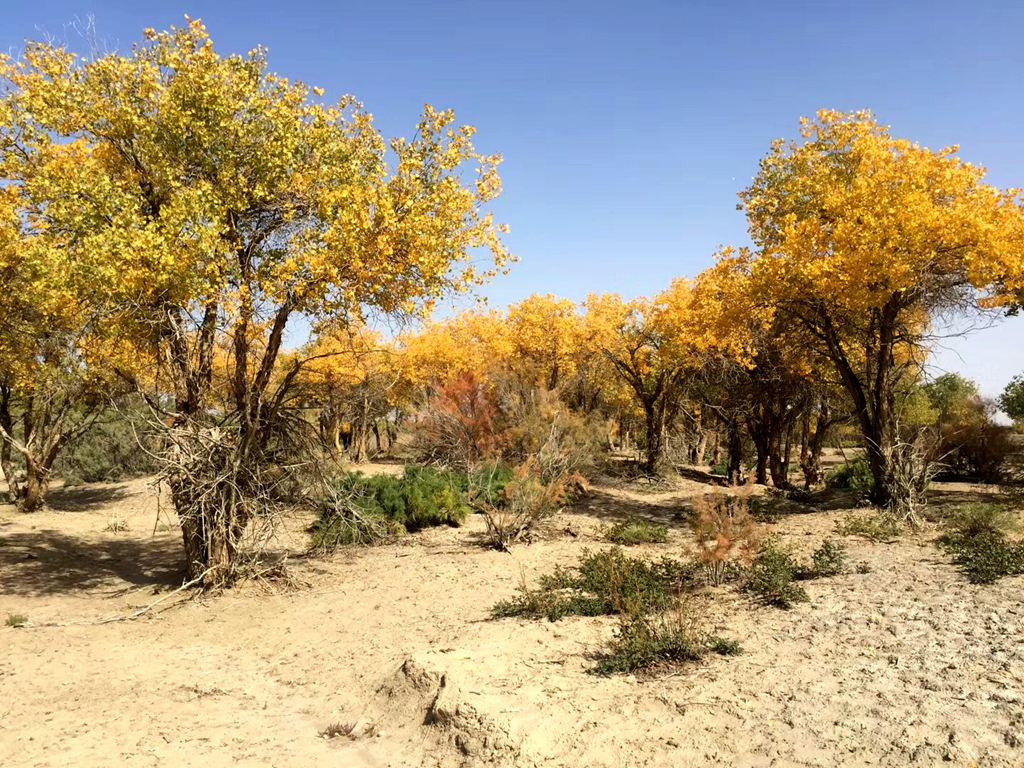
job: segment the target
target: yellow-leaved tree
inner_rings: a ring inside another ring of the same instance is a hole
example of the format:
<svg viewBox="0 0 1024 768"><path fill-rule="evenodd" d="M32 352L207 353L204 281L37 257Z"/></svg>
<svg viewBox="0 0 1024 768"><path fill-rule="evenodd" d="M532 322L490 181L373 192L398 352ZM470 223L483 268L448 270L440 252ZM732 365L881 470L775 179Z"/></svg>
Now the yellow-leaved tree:
<svg viewBox="0 0 1024 768"><path fill-rule="evenodd" d="M774 141L751 186L740 194L757 253L732 254L732 266L748 275L759 306L774 308L802 326L838 372L862 431L874 479L872 497L877 504L889 504L893 490L890 460L894 439L895 396L903 379L917 371L933 321L970 308L1012 301L1024 282L1024 220L1020 189L1001 190L983 182L986 170L959 159L956 146L934 151L893 135L868 112L845 113L825 110L801 122L801 141Z"/></svg>
<svg viewBox="0 0 1024 768"><path fill-rule="evenodd" d="M457 125L451 112L426 107L412 137L386 142L357 102L347 96L333 106L318 102L319 90L269 72L265 50L257 48L244 55L219 56L200 21L188 20L184 27L150 31L129 50L84 60L50 43L29 43L19 60L0 59L0 76L6 84L5 121L17 125L12 152L31 157L46 155L55 145L81 146L83 158L73 169L24 178L73 261L86 265L106 295L108 323L152 354L170 398L151 392L150 403L168 426L169 462L164 474L182 527L189 581L216 585L231 580L245 526L271 502L262 473L285 437L280 418L304 361L298 356L284 372L277 366L288 327L300 315L315 323L329 317L337 327L368 312L419 313L447 292L467 290L509 260L497 225L483 207L499 193L498 158L475 152L472 127ZM230 404L213 409L211 386L218 337L230 360ZM487 253L493 266L473 267Z"/></svg>

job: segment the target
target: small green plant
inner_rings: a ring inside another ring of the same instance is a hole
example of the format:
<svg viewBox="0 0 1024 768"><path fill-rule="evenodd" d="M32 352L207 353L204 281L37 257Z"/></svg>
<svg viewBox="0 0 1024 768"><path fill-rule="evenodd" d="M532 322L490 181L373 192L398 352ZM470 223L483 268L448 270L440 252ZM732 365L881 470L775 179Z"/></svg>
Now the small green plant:
<svg viewBox="0 0 1024 768"><path fill-rule="evenodd" d="M743 649L740 643L734 640L724 638L714 635L708 638L708 648L713 652L719 655L726 656L736 656L743 653Z"/></svg>
<svg viewBox="0 0 1024 768"><path fill-rule="evenodd" d="M777 522L779 517L775 500L771 498L762 496L751 496L748 502L749 511L754 521L759 523L774 524Z"/></svg>
<svg viewBox="0 0 1024 768"><path fill-rule="evenodd" d="M812 553L812 566L811 571L814 577L827 577L837 575L843 571L846 561L846 551L842 544L834 542L830 539L826 539L819 548Z"/></svg>
<svg viewBox="0 0 1024 768"><path fill-rule="evenodd" d="M867 562L859 562L856 567L856 572L859 574L869 574L872 570L870 566Z"/></svg>
<svg viewBox="0 0 1024 768"><path fill-rule="evenodd" d="M836 532L841 535L848 536L858 536L881 542L889 542L899 537L902 533L903 529L899 522L884 511L878 511L873 513L849 516L845 521L836 524Z"/></svg>
<svg viewBox="0 0 1024 768"><path fill-rule="evenodd" d="M679 600L669 611L654 613L643 612L623 615L615 637L606 652L598 658L597 663L590 671L595 674L605 675L628 673L661 665L698 661L709 652L725 655L736 655L742 652L741 646L736 642L707 634L685 600Z"/></svg>
<svg viewBox="0 0 1024 768"><path fill-rule="evenodd" d="M826 487L833 489L845 489L866 492L871 489L873 481L870 465L866 456L861 455L838 466L829 473L826 478Z"/></svg>
<svg viewBox="0 0 1024 768"><path fill-rule="evenodd" d="M939 538L939 543L953 558L966 574L972 583L989 584L1004 576L1024 574L1024 542L1013 543L1006 535L1016 528L1015 520L1007 509L992 504L973 504L961 508L950 520L947 532Z"/></svg>
<svg viewBox="0 0 1024 768"><path fill-rule="evenodd" d="M775 537L769 537L762 544L749 570L746 589L755 594L766 604L788 609L798 602L808 601L808 597L803 587L794 582L802 572L790 551L782 546Z"/></svg>
<svg viewBox="0 0 1024 768"><path fill-rule="evenodd" d="M668 528L664 525L651 523L641 518L632 517L628 519L617 523L608 530L605 536L608 541L621 545L635 545L645 543L666 543L668 536Z"/></svg>
<svg viewBox="0 0 1024 768"><path fill-rule="evenodd" d="M15 628L20 628L26 626L28 623L28 617L22 614L9 614L5 621L5 626Z"/></svg>

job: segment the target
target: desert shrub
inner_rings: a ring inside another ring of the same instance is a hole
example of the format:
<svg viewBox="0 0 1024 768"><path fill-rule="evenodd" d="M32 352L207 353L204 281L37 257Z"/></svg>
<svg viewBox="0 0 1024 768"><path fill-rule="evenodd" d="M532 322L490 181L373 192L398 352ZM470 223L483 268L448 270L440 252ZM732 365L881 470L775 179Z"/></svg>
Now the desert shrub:
<svg viewBox="0 0 1024 768"><path fill-rule="evenodd" d="M726 462L720 462L710 466L709 471L710 475L720 476L724 477L728 475L728 466Z"/></svg>
<svg viewBox="0 0 1024 768"><path fill-rule="evenodd" d="M137 409L126 407L120 410L111 410L74 439L58 456L53 471L63 478L66 487L95 482L114 482L127 478L143 476L157 472L160 465L157 455L160 451L154 431Z"/></svg>
<svg viewBox="0 0 1024 768"><path fill-rule="evenodd" d="M370 543L386 536L441 525L459 526L471 511L465 497L468 478L457 473L426 466L409 466L402 477L387 475L367 476L359 472L347 473L336 480L326 498L321 501L318 517L309 530L313 548L328 551L339 545L357 543Z"/></svg>
<svg viewBox="0 0 1024 768"><path fill-rule="evenodd" d="M843 521L836 524L836 530L840 535L859 536L873 540L886 542L891 541L902 534L903 528L896 519L885 510L880 510L873 513L849 516Z"/></svg>
<svg viewBox="0 0 1024 768"><path fill-rule="evenodd" d="M28 623L28 617L22 614L9 614L5 621L5 626L15 628L20 628L26 626Z"/></svg>
<svg viewBox="0 0 1024 768"><path fill-rule="evenodd" d="M662 664L698 661L709 652L735 656L743 650L737 642L707 634L685 601L679 601L670 611L658 613L623 614L615 637L606 652L599 657L591 672L603 675L633 672Z"/></svg>
<svg viewBox="0 0 1024 768"><path fill-rule="evenodd" d="M745 562L749 563L756 549L759 536L753 519L748 510L752 486L748 485L736 495L712 494L696 497L694 501L694 531L698 552L698 559L705 569L708 582L716 586L722 583L727 572L728 560L735 550Z"/></svg>
<svg viewBox="0 0 1024 768"><path fill-rule="evenodd" d="M867 456L861 455L833 469L826 477L826 487L834 489L845 489L866 492L872 488L873 478Z"/></svg>
<svg viewBox="0 0 1024 768"><path fill-rule="evenodd" d="M754 521L758 523L762 523L773 524L777 522L779 517L776 500L770 497L764 496L750 496L747 503L749 512ZM786 492L787 498L794 492L799 492L799 489L792 489Z"/></svg>
<svg viewBox="0 0 1024 768"><path fill-rule="evenodd" d="M501 601L491 610L494 618L518 616L556 620L569 615L582 615L586 616L663 611L671 606L676 595L694 584L694 569L689 565L668 557L652 562L628 557L618 548L604 551L583 553L577 566L571 569L558 568L552 573L541 577L536 591L522 585L518 595L510 601Z"/></svg>
<svg viewBox="0 0 1024 768"><path fill-rule="evenodd" d="M826 577L838 575L842 572L845 566L847 557L845 547L841 544L834 542L830 539L826 539L812 554L811 576L816 577Z"/></svg>
<svg viewBox="0 0 1024 768"><path fill-rule="evenodd" d="M939 540L939 544L950 553L972 583L989 584L1004 576L1024 573L1024 542L1013 543L1006 535L1017 528L1012 513L1005 508L992 504L973 504L961 508L950 520L947 531Z"/></svg>
<svg viewBox="0 0 1024 768"><path fill-rule="evenodd" d="M621 545L634 545L644 543L663 543L667 541L668 535L668 529L666 525L655 524L636 517L631 517L614 525L606 532L605 537L610 542Z"/></svg>
<svg viewBox="0 0 1024 768"><path fill-rule="evenodd" d="M749 569L746 585L747 590L757 595L764 603L787 609L792 607L795 603L809 600L806 592L799 584L794 583L801 573L801 569L790 551L782 546L776 538L770 537L763 542Z"/></svg>

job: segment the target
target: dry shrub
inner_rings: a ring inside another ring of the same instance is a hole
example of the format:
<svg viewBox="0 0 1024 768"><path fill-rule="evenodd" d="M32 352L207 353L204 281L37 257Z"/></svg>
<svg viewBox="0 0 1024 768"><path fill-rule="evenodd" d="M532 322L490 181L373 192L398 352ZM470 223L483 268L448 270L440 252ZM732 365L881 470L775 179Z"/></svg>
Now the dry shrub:
<svg viewBox="0 0 1024 768"><path fill-rule="evenodd" d="M532 457L536 462L542 482L549 483L570 475L582 475L592 468L605 443L603 422L595 417L587 417L571 410L563 403L556 392L544 389L536 389L524 394L513 389L504 393L501 399L505 422L508 426L502 436L504 454L511 463L520 463Z"/></svg>
<svg viewBox="0 0 1024 768"><path fill-rule="evenodd" d="M513 478L506 483L495 503L488 499L489 494L480 494L475 501L485 518L488 543L497 549L506 550L514 543L520 540L541 518L554 514L578 494L583 480L579 476L565 473L548 482L544 482L539 461L533 456L514 468Z"/></svg>
<svg viewBox="0 0 1024 768"><path fill-rule="evenodd" d="M743 561L749 564L756 553L760 538L758 529L749 509L753 486L749 483L735 495L711 494L698 497L694 500L694 533L698 551L698 559L704 566L709 584L717 586L723 582L727 574L729 557L736 551Z"/></svg>
<svg viewBox="0 0 1024 768"><path fill-rule="evenodd" d="M423 459L465 471L484 460L500 455L503 441L502 434L504 421L493 387L479 380L472 372L466 372L452 378L437 388L420 414L414 426L414 447L421 455Z"/></svg>
<svg viewBox="0 0 1024 768"><path fill-rule="evenodd" d="M897 439L886 451L886 464L888 468L888 482L891 496L888 513L897 524L907 524L916 529L921 526L923 509L926 504L926 490L942 465L935 458L937 448L935 439L928 431L922 431L912 440Z"/></svg>

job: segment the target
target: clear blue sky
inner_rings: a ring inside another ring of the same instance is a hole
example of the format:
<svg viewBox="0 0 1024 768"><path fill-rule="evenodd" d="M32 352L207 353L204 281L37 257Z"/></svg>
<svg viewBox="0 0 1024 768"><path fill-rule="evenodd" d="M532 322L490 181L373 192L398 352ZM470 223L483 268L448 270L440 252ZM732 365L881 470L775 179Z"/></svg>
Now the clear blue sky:
<svg viewBox="0 0 1024 768"><path fill-rule="evenodd" d="M964 158L989 167L991 181L1001 186L1024 185L1023 3L1015 2L590 2L455 2L239 1L154 3L107 0L4 2L0 47L17 51L24 37L74 38L69 22L92 13L106 47L125 49L145 28L181 24L184 13L204 19L220 52L246 51L258 43L268 46L273 70L324 88L331 99L348 92L360 97L386 135L408 135L424 102L455 109L460 120L477 125L480 149L503 152L505 192L496 207L499 218L513 227L507 243L522 260L484 291L498 307L534 292L552 292L579 300L591 291L614 291L629 296L657 292L674 276L699 273L719 244L745 242L744 219L735 209L737 191L749 181L773 137L794 135L798 117L821 108L870 108L897 133L933 147L959 142ZM953 343L936 361L942 370L964 370L992 395L1024 367L1024 317Z"/></svg>

